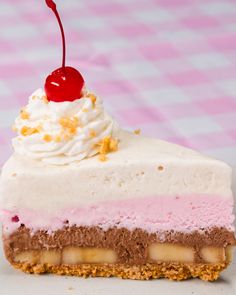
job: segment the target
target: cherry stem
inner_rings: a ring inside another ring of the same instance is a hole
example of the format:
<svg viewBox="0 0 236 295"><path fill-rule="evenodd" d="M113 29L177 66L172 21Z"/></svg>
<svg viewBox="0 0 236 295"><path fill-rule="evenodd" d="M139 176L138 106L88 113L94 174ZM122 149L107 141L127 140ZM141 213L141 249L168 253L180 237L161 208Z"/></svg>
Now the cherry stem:
<svg viewBox="0 0 236 295"><path fill-rule="evenodd" d="M56 5L54 2L55 1L49 0L45 0L46 3L49 8L51 8L54 13L56 17L60 28L62 39L63 52L62 57L62 68L65 68L66 49L66 47L65 36L63 27L59 14L57 10Z"/></svg>

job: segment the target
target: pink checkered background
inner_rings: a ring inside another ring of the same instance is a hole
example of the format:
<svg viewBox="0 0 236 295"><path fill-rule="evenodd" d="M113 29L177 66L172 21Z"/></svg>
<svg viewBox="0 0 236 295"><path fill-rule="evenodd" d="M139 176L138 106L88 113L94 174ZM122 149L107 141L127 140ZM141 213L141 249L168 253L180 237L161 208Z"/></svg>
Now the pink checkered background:
<svg viewBox="0 0 236 295"><path fill-rule="evenodd" d="M86 80L88 87L104 98L107 110L119 121L120 125L131 130L141 128L143 134L150 135L194 148L236 165L236 0L222 0L69 0L65 1L57 0L65 28L68 48L67 63L81 70ZM0 165L4 162L11 153L11 126L19 108L25 104L29 95L36 89L43 86L45 76L61 64L61 42L56 20L50 11L44 4L44 0L0 0Z"/></svg>

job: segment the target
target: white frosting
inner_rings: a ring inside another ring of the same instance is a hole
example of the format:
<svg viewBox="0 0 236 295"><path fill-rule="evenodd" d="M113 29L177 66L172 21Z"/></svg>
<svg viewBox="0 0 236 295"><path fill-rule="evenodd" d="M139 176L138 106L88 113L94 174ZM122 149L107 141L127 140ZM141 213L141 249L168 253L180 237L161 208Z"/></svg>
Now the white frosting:
<svg viewBox="0 0 236 295"><path fill-rule="evenodd" d="M95 155L98 151L97 145L104 137L111 136L117 127L112 118L105 113L103 107L101 99L97 97L94 103L90 98L85 96L72 102L47 102L45 94L40 88L30 96L28 104L23 110L29 117L26 119L20 115L15 122L15 126L18 132L18 136L13 139L13 146L17 154L35 159L39 159L44 162L59 165L68 164L75 161L79 161L85 158ZM78 121L78 127L73 135L69 139L65 137L70 130L63 128L60 122L61 118L69 118ZM22 134L22 128L37 128L39 132L26 136ZM47 141L43 138L50 136L51 139ZM59 136L61 140L54 140L58 138Z"/></svg>
<svg viewBox="0 0 236 295"><path fill-rule="evenodd" d="M13 155L5 165L2 172L0 187L1 202L0 207L7 210L33 209L39 212L44 211L57 214L61 210L108 200L122 200L134 198L153 197L163 197L173 195L190 195L203 194L209 197L218 196L224 199L232 199L231 184L231 168L223 162L206 157L196 152L180 146L159 140L147 138L129 133L121 130L117 135L120 140L119 151L109 154L107 162L100 162L97 157L92 157L78 163L62 166L51 165L40 161L32 160L24 156Z"/></svg>

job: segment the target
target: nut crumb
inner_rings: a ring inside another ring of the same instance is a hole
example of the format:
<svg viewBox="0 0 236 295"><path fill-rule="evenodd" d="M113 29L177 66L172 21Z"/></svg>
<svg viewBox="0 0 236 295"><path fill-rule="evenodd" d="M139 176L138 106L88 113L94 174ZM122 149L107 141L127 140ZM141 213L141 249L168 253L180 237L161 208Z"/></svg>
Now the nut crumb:
<svg viewBox="0 0 236 295"><path fill-rule="evenodd" d="M141 134L141 129L136 129L135 131L134 129L134 134L139 135Z"/></svg>
<svg viewBox="0 0 236 295"><path fill-rule="evenodd" d="M64 117L60 118L59 123L61 125L62 129L62 136L64 139L65 140L69 140L77 133L77 129L80 125L79 122L79 118L75 116L70 118Z"/></svg>
<svg viewBox="0 0 236 295"><path fill-rule="evenodd" d="M158 169L159 171L163 171L164 169L164 168L161 164L159 167L158 165Z"/></svg>
<svg viewBox="0 0 236 295"><path fill-rule="evenodd" d="M22 136L30 136L32 135L40 132L41 128L40 126L36 127L32 127L24 126L22 127L20 132Z"/></svg>
<svg viewBox="0 0 236 295"><path fill-rule="evenodd" d="M91 101L93 105L93 107L95 107L96 101L97 99L95 95L91 93L87 93L89 94L86 94L86 97L90 98Z"/></svg>
<svg viewBox="0 0 236 295"><path fill-rule="evenodd" d="M51 142L52 140L52 136L48 134L45 134L43 138L43 140L47 142Z"/></svg>
<svg viewBox="0 0 236 295"><path fill-rule="evenodd" d="M99 155L99 159L101 162L105 162L107 160L107 156L105 154L101 154Z"/></svg>
<svg viewBox="0 0 236 295"><path fill-rule="evenodd" d="M96 136L96 132L94 130L90 130L90 137L95 137Z"/></svg>
<svg viewBox="0 0 236 295"><path fill-rule="evenodd" d="M106 154L111 153L109 152L114 152L118 150L118 140L115 139L110 136L106 136L101 142L97 144L99 147L99 160L102 161L106 161L107 159Z"/></svg>
<svg viewBox="0 0 236 295"><path fill-rule="evenodd" d="M49 102L46 95L43 95L42 99L44 103L48 104Z"/></svg>
<svg viewBox="0 0 236 295"><path fill-rule="evenodd" d="M23 108L20 112L20 118L23 120L28 120L30 117L29 113L24 109Z"/></svg>
<svg viewBox="0 0 236 295"><path fill-rule="evenodd" d="M60 135L56 135L58 136L55 136L54 141L57 142L57 143L62 141L62 139Z"/></svg>
<svg viewBox="0 0 236 295"><path fill-rule="evenodd" d="M11 173L13 174L10 176L15 177L17 176L17 173Z"/></svg>

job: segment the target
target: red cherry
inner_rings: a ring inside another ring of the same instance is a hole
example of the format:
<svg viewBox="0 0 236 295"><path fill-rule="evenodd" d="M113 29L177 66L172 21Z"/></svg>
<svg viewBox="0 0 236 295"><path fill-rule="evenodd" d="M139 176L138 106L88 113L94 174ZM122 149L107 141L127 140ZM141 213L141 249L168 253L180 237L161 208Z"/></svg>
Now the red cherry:
<svg viewBox="0 0 236 295"><path fill-rule="evenodd" d="M60 68L52 72L47 78L45 84L45 90L47 97L49 101L59 102L68 101L73 101L77 99L81 98L82 91L84 84L84 80L80 72L75 69L71 67L66 67L64 68Z"/></svg>
<svg viewBox="0 0 236 295"><path fill-rule="evenodd" d="M62 59L62 67L57 69L50 74L47 78L45 84L45 90L47 97L49 101L59 102L68 101L73 101L81 97L82 89L84 85L84 80L80 72L75 69L71 67L65 67L66 48L65 41L65 36L63 28L60 17L57 10L56 5L53 0L45 0L47 5L54 13L57 19L60 28L62 39L63 50Z"/></svg>
<svg viewBox="0 0 236 295"><path fill-rule="evenodd" d="M19 217L16 215L12 217L11 220L13 222L19 222Z"/></svg>

